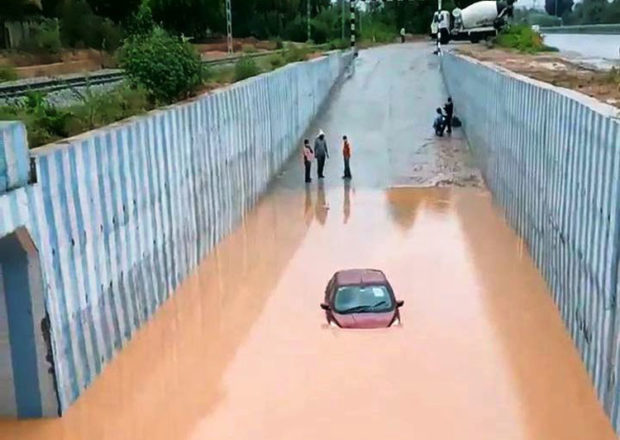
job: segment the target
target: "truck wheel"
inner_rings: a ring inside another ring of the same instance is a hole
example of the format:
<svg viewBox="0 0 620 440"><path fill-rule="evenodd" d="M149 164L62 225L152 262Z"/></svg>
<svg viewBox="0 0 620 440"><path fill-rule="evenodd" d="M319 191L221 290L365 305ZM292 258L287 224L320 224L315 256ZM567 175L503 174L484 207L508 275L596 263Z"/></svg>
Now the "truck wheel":
<svg viewBox="0 0 620 440"><path fill-rule="evenodd" d="M477 35L471 34L470 37L470 42L474 44L478 43L480 41L480 37Z"/></svg>

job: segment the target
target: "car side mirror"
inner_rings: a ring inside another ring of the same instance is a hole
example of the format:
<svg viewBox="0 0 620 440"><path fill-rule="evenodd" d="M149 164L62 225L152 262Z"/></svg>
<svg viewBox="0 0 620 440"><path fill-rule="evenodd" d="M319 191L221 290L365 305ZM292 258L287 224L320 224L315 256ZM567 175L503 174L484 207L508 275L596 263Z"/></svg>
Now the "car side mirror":
<svg viewBox="0 0 620 440"><path fill-rule="evenodd" d="M402 300L400 300L396 302L396 306L399 308L403 306L404 305L404 301Z"/></svg>
<svg viewBox="0 0 620 440"><path fill-rule="evenodd" d="M330 308L328 304L324 303L323 302L320 306L323 310L328 311L330 310Z"/></svg>

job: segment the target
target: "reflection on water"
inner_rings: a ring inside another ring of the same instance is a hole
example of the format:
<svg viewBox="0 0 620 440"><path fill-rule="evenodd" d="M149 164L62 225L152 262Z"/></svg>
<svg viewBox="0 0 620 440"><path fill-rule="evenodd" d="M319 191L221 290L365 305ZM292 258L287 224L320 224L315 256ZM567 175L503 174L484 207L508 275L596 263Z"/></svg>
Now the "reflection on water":
<svg viewBox="0 0 620 440"><path fill-rule="evenodd" d="M349 219L351 210L350 206L351 200L350 202L351 192L351 181L345 178L343 186L344 191L343 212L343 224L347 224Z"/></svg>
<svg viewBox="0 0 620 440"><path fill-rule="evenodd" d="M325 192L325 185L323 179L319 179L317 186L317 201L315 207L316 218L321 225L325 225L327 218L329 207L327 203Z"/></svg>
<svg viewBox="0 0 620 440"><path fill-rule="evenodd" d="M225 240L118 357L62 420L0 421L0 439L16 440L215 439L219 440L296 439L464 439L611 440L615 437L597 402L585 371L540 277L527 257L519 257L515 251L518 241L494 211L488 194L475 191L442 189L358 190L353 198L351 185L311 186L304 191L275 191L264 199L238 230ZM399 298L404 300L402 327L373 331L345 331L325 327L319 305L328 279L336 270L350 267L376 267L385 270ZM343 206L343 216L327 216L326 201Z"/></svg>

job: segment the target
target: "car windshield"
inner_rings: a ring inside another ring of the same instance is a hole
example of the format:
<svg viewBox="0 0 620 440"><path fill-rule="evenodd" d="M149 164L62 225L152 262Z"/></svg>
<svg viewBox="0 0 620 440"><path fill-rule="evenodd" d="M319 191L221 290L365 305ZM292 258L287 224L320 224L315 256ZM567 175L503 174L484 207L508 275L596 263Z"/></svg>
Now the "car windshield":
<svg viewBox="0 0 620 440"><path fill-rule="evenodd" d="M334 302L334 308L336 312L342 314L351 313L374 312L384 312L393 309L393 302L390 294L386 286L382 285L366 285L364 286L343 286L338 289L335 295Z"/></svg>

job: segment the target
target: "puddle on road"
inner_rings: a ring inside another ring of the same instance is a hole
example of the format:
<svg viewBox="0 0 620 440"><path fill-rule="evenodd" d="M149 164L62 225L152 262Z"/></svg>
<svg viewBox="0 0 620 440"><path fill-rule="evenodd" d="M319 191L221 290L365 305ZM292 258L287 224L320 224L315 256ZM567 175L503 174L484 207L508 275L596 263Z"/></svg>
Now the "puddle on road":
<svg viewBox="0 0 620 440"><path fill-rule="evenodd" d="M280 189L266 197L241 226L216 249L61 420L0 421L1 440L120 440L124 439L235 440L373 439L608 440L615 438L593 392L586 373L539 275L521 251L521 244L496 214L487 193L473 189L429 189L355 190L354 185L320 187L313 184L306 192ZM348 267L376 267L385 270L399 299L404 299L401 328L349 331L325 328L320 304L326 282L336 270Z"/></svg>

